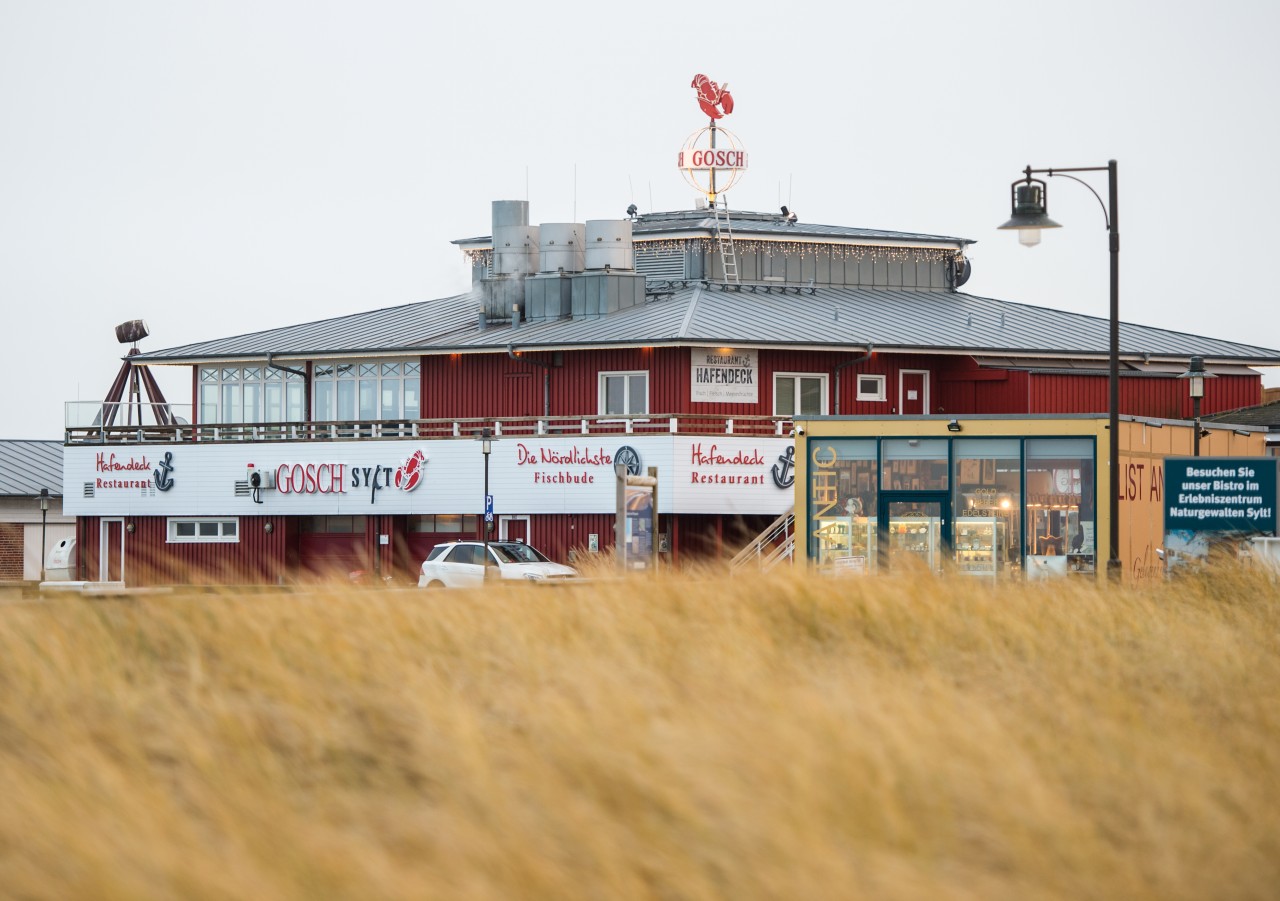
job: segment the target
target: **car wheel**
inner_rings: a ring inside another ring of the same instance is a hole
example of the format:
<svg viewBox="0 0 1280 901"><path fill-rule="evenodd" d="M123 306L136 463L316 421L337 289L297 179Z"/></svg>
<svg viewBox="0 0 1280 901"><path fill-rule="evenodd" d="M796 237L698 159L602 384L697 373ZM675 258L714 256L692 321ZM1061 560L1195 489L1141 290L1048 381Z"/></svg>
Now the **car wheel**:
<svg viewBox="0 0 1280 901"><path fill-rule="evenodd" d="M444 583L438 580L433 580L427 584L427 589L442 589L446 587Z"/></svg>

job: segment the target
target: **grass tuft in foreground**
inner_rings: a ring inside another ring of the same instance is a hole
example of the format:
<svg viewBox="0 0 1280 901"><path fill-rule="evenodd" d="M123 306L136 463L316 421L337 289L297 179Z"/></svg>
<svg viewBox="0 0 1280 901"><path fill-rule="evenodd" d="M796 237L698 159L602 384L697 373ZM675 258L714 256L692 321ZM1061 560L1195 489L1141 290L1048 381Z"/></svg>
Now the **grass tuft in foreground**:
<svg viewBox="0 0 1280 901"><path fill-rule="evenodd" d="M544 589L500 585L484 593L319 590L305 595L176 596L110 602L60 598L0 610L0 898L373 898L1272 898L1280 884L1280 592L1262 575L1224 571L1146 591L1105 591L1074 581L1007 586L963 578L816 580L789 574L728 580L711 574Z"/></svg>

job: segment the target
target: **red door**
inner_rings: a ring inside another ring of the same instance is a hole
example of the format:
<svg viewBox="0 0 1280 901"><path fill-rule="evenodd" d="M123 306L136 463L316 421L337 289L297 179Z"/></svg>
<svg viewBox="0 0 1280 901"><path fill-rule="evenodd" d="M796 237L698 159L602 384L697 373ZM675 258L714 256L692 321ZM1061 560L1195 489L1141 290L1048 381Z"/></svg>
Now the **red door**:
<svg viewBox="0 0 1280 901"><path fill-rule="evenodd" d="M509 541L518 541L528 544L528 519L523 517L503 518L502 526L503 538Z"/></svg>
<svg viewBox="0 0 1280 901"><path fill-rule="evenodd" d="M928 413L928 371L913 371L903 370L900 377L901 393L899 408L901 415L919 415Z"/></svg>

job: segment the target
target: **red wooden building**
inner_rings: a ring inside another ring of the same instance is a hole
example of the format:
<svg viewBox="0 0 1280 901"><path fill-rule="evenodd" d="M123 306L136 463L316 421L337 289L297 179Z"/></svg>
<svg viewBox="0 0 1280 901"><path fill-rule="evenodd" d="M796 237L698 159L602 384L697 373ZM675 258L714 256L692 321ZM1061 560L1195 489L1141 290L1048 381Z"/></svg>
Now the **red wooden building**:
<svg viewBox="0 0 1280 901"><path fill-rule="evenodd" d="M77 516L83 578L146 583L200 578L233 583L290 581L314 572L364 570L410 578L432 544L478 534L486 480L494 498L495 536L523 538L559 560L613 547L614 463L658 471L658 545L670 562L729 556L792 506L793 420L836 415L895 419L939 416L1098 413L1107 411L1108 320L965 294L967 239L799 223L776 215L713 208L640 215L631 219L533 225L525 202L494 202L492 235L456 241L475 266L473 289L461 295L134 355L133 365L189 367L192 403L164 405L165 416L69 405L64 490L66 510ZM1180 374L1200 355L1212 375L1201 407L1204 415L1259 403L1262 379L1254 367L1280 365L1280 351L1127 323L1121 326L1121 414L1187 420L1192 406ZM483 429L496 438L487 457L473 437ZM251 489L251 470L271 484ZM408 488L417 455L422 475Z"/></svg>

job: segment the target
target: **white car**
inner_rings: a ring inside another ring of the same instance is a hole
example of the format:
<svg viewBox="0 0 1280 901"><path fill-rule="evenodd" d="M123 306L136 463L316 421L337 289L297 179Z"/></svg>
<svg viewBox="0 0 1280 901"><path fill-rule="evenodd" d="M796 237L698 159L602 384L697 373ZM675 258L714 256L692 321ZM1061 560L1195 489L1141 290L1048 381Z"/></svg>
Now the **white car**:
<svg viewBox="0 0 1280 901"><path fill-rule="evenodd" d="M457 541L435 546L422 565L418 582L419 588L457 588L480 587L486 579L523 580L540 583L559 582L578 578L579 574L574 568L556 563L529 545L508 541L490 542L488 546L489 558L486 566L484 541Z"/></svg>

